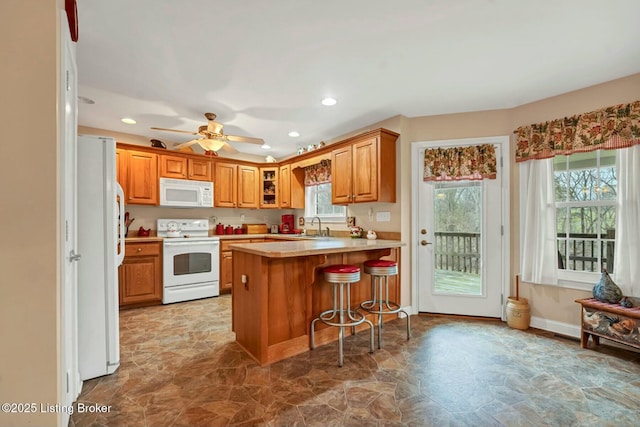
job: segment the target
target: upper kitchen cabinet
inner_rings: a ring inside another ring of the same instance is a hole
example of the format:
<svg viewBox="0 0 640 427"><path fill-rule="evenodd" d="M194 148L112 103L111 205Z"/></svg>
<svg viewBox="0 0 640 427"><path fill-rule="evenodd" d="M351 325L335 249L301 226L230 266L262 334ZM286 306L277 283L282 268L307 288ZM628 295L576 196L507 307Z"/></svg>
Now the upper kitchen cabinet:
<svg viewBox="0 0 640 427"><path fill-rule="evenodd" d="M396 149L395 144L399 134L383 129L379 129L349 139L340 143L339 147L333 150L331 154L332 203L338 205L366 202L396 202Z"/></svg>
<svg viewBox="0 0 640 427"><path fill-rule="evenodd" d="M279 207L284 208L291 208L291 193L290 189L291 175L291 164L282 165L278 168L279 182L280 180L279 193L280 196L279 201Z"/></svg>
<svg viewBox="0 0 640 427"><path fill-rule="evenodd" d="M158 182L159 184L158 171L158 155L154 153L143 151L123 150L120 155L121 156L126 153L126 161L127 169L125 194L126 204L135 204L158 205L159 201Z"/></svg>
<svg viewBox="0 0 640 427"><path fill-rule="evenodd" d="M126 198L126 190L127 184L126 180L127 174L127 153L125 149L116 148L116 173L117 181L120 185L125 193Z"/></svg>
<svg viewBox="0 0 640 427"><path fill-rule="evenodd" d="M192 158L178 155L160 155L160 177L183 179L206 181L211 181L211 161L207 159Z"/></svg>
<svg viewBox="0 0 640 427"><path fill-rule="evenodd" d="M260 180L258 167L246 165L238 165L238 194L237 199L239 208L258 208L259 204L259 186Z"/></svg>
<svg viewBox="0 0 640 427"><path fill-rule="evenodd" d="M294 168L292 164L284 164L279 167L280 207L282 208L299 209L304 209L305 205L304 182L304 168Z"/></svg>
<svg viewBox="0 0 640 427"><path fill-rule="evenodd" d="M278 208L279 206L278 196L279 192L278 171L278 167L262 167L260 170L261 185L260 183L260 203L259 201L260 208Z"/></svg>
<svg viewBox="0 0 640 427"><path fill-rule="evenodd" d="M249 165L215 160L214 196L214 206L219 207L242 208L258 208L259 204L259 191L260 179L258 167Z"/></svg>

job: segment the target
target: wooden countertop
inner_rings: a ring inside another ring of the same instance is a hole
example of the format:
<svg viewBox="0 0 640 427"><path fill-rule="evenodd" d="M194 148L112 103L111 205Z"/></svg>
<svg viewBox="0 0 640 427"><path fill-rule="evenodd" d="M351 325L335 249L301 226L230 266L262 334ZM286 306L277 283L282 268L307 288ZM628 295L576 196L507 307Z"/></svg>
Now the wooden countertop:
<svg viewBox="0 0 640 427"><path fill-rule="evenodd" d="M242 243L232 244L229 246L231 250L243 252L270 258L282 258L334 253L356 252L361 251L393 248L405 246L405 242L393 240L377 240L342 238L314 239L306 239L300 236L297 241L285 240L278 242L250 243Z"/></svg>

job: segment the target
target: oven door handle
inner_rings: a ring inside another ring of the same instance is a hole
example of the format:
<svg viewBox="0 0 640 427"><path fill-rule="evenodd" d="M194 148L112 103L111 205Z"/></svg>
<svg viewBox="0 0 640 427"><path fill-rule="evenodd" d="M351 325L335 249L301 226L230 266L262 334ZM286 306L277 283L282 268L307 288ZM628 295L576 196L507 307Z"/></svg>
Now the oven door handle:
<svg viewBox="0 0 640 427"><path fill-rule="evenodd" d="M164 241L164 245L167 246L185 246L190 245L188 246L205 245L212 245L216 246L219 245L219 241L188 241L174 242L170 242ZM189 239L184 239L187 240Z"/></svg>

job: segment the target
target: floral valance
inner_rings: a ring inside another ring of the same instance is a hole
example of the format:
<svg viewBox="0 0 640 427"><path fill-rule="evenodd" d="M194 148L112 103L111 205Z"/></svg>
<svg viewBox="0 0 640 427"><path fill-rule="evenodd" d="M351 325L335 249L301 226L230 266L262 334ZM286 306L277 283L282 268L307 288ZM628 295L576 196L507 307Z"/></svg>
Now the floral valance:
<svg viewBox="0 0 640 427"><path fill-rule="evenodd" d="M581 152L594 151L600 149L616 149L628 147L640 143L640 100L629 104L622 104L601 109L596 111L518 128L514 133L517 134L516 163L533 159L541 159Z"/></svg>
<svg viewBox="0 0 640 427"><path fill-rule="evenodd" d="M311 186L323 184L331 182L331 160L322 160L320 163L305 167L305 173L304 186Z"/></svg>
<svg viewBox="0 0 640 427"><path fill-rule="evenodd" d="M463 180L471 180L492 179L496 179L496 162L495 147L491 144L484 145L446 148L426 149L424 160L424 172L423 177L424 181Z"/></svg>

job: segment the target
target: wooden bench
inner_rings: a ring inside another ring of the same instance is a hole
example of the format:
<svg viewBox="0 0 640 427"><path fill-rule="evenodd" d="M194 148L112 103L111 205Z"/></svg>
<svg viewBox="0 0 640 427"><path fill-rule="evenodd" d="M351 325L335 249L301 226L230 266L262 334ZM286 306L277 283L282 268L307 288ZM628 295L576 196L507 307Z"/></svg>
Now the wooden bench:
<svg viewBox="0 0 640 427"><path fill-rule="evenodd" d="M599 345L599 341L600 337L639 349L640 349L640 307L635 307L627 308L617 304L605 303L592 298L574 300L581 305L582 314L581 327L581 348L587 348L589 336L591 336L595 345Z"/></svg>

